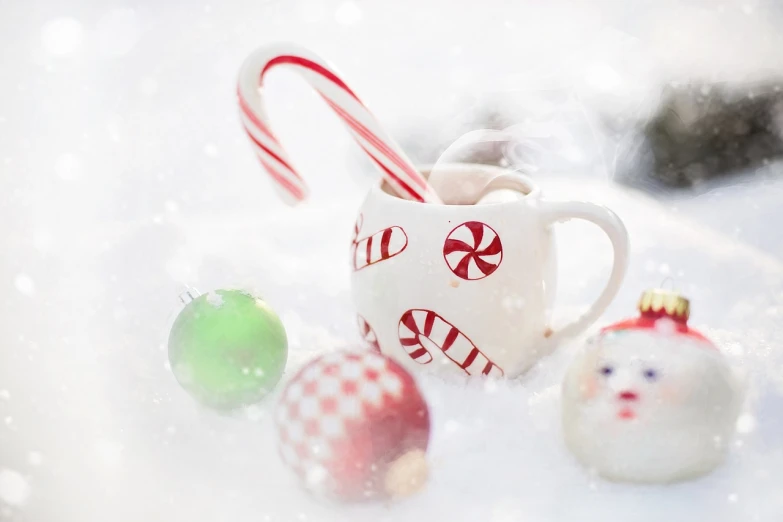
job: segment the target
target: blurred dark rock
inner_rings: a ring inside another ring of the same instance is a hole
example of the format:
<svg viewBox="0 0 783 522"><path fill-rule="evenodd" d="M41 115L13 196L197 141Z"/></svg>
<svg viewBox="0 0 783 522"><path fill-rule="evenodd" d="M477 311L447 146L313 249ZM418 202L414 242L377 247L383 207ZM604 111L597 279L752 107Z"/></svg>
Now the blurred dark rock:
<svg viewBox="0 0 783 522"><path fill-rule="evenodd" d="M638 136L640 140L632 150L623 151L628 157L622 164L626 166L617 171L615 180L622 183L650 188L651 184L662 185L666 188L687 188L709 179L751 170L783 155L783 83L771 82L750 85L708 84L694 84L667 87L663 93L662 102L654 116L641 126Z"/></svg>

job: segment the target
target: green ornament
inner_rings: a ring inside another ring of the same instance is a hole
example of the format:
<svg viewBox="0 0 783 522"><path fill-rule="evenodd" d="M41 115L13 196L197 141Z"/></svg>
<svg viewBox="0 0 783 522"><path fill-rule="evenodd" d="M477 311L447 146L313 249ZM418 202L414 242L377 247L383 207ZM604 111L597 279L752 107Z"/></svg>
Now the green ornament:
<svg viewBox="0 0 783 522"><path fill-rule="evenodd" d="M188 303L175 320L169 336L168 351L171 368L179 384L200 402L217 409L231 409L259 402L278 382L282 376L287 359L288 347L285 330L277 314L262 300L240 290L218 290L197 297Z"/></svg>

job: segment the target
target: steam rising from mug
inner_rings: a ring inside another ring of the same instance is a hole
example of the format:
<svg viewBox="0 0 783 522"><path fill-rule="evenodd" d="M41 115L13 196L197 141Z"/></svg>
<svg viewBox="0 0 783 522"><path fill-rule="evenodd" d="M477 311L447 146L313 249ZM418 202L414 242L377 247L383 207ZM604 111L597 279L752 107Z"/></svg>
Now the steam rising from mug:
<svg viewBox="0 0 783 522"><path fill-rule="evenodd" d="M471 162L471 158L476 156L477 150L488 146L502 148L501 166L508 167L513 171L528 174L534 173L539 169L533 162L532 153L544 153L547 149L538 142L552 135L544 128L527 124L518 124L502 130L480 129L468 132L455 141L442 153L430 171L429 184L440 195L443 200L451 204L475 204L487 193L488 185L492 180L483 176L475 176L455 178L447 165L463 162Z"/></svg>

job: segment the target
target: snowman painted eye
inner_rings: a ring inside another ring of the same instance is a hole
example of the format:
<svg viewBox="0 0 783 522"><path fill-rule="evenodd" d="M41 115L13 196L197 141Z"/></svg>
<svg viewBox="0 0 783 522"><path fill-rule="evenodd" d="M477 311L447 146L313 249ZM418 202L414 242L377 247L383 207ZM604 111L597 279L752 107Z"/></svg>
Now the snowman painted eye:
<svg viewBox="0 0 783 522"><path fill-rule="evenodd" d="M615 369L611 366L607 365L600 367L599 372L600 374L607 377L613 374L614 370Z"/></svg>
<svg viewBox="0 0 783 522"><path fill-rule="evenodd" d="M657 380L659 376L658 372L654 369L646 369L643 373L644 377L649 381L653 381Z"/></svg>

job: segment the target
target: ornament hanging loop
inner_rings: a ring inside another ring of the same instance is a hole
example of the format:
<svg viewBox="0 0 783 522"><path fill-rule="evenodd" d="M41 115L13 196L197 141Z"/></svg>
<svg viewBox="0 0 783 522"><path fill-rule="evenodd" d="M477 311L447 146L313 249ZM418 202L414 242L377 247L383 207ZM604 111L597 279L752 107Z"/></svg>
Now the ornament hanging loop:
<svg viewBox="0 0 783 522"><path fill-rule="evenodd" d="M201 294L196 288L190 287L186 287L186 290L179 295L179 300L185 305L186 305L201 295Z"/></svg>
<svg viewBox="0 0 783 522"><path fill-rule="evenodd" d="M676 292L676 287L674 278L670 276L665 277L659 286L659 288L663 290L667 290L672 292ZM667 288L667 284L668 282L668 286Z"/></svg>

